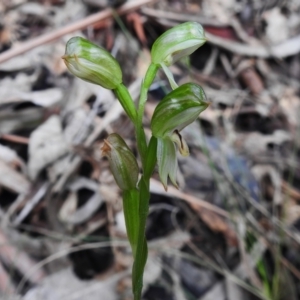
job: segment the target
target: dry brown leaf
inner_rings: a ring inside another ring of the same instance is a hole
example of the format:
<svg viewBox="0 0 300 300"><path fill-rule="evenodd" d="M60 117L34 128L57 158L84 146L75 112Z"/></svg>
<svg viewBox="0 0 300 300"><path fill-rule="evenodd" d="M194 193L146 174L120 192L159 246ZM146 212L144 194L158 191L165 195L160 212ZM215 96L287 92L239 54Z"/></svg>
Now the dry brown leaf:
<svg viewBox="0 0 300 300"><path fill-rule="evenodd" d="M229 246L237 246L238 244L237 236L235 232L226 221L219 216L217 214L206 209L201 209L197 208L197 211L194 206L193 208L199 213L201 220L205 222L205 223L212 231L217 232L223 234Z"/></svg>
<svg viewBox="0 0 300 300"><path fill-rule="evenodd" d="M132 24L137 35L141 43L145 46L146 46L147 40L144 29L141 15L140 14L136 12L132 12L127 15L127 21L131 23L133 23Z"/></svg>
<svg viewBox="0 0 300 300"><path fill-rule="evenodd" d="M244 83L252 93L253 95L257 95L261 94L264 89L264 85L261 78L258 73L254 68L247 68L240 73L240 76Z"/></svg>

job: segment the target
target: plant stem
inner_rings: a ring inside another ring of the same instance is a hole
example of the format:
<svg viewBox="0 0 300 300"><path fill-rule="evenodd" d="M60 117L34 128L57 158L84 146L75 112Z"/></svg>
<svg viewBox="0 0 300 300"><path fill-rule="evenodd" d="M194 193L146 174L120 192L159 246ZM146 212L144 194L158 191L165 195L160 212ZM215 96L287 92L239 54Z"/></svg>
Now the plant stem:
<svg viewBox="0 0 300 300"><path fill-rule="evenodd" d="M125 111L135 126L138 151L141 157L143 174L139 182L138 199L138 204L137 206L135 200L137 196L135 193L125 192L123 194L124 211L128 236L130 241L134 257L134 261L132 274L133 290L135 300L140 300L142 291L143 281L143 275L148 253L147 243L145 235L146 223L149 208L150 192L150 178L154 169L156 161L156 155L157 139L154 137L151 138L148 148L145 132L143 126L143 117L148 91L155 77L159 67L156 65L151 63L142 82L138 110L136 111L131 97L127 89L123 84L119 85L115 92L121 103Z"/></svg>
<svg viewBox="0 0 300 300"><path fill-rule="evenodd" d="M123 205L125 221L126 225L126 229L129 241L132 249L133 255L135 258L138 238L139 218L139 190L135 189L124 191L123 192Z"/></svg>
<svg viewBox="0 0 300 300"><path fill-rule="evenodd" d="M136 253L133 268L133 274L132 278L133 284L134 300L140 300L142 291L143 281L143 275L148 253L147 243L145 234L147 215L148 215L150 195L150 178L152 174L155 167L156 161L156 157L157 139L152 136L146 154L144 169L144 173L141 178L139 184L139 224L137 243Z"/></svg>
<svg viewBox="0 0 300 300"><path fill-rule="evenodd" d="M150 87L154 79L159 68L160 67L155 64L151 63L147 70L145 77L142 83L140 97L139 101L138 116L138 122L142 123L142 117L143 119L145 105L147 98L147 94Z"/></svg>
<svg viewBox="0 0 300 300"><path fill-rule="evenodd" d="M135 107L134 102L127 88L121 83L117 87L114 91L114 92L116 96L119 100L126 113L133 123L136 124L137 116L136 108Z"/></svg>
<svg viewBox="0 0 300 300"><path fill-rule="evenodd" d="M142 291L143 283L143 276L145 265L147 260L148 252L147 243L146 239L145 234L146 221L148 213L150 196L149 185L149 179L147 183L147 181L143 174L140 180L139 185L140 196L139 207L139 221L138 238L137 243L136 254L134 260L132 276L133 290L134 296L134 300L140 300Z"/></svg>
<svg viewBox="0 0 300 300"><path fill-rule="evenodd" d="M138 108L136 126L136 137L138 149L142 162L143 174L139 183L139 212L138 210L139 218L139 223L137 245L133 268L132 277L134 300L140 300L141 298L143 283L143 275L148 253L147 243L145 235L146 221L149 208L150 192L149 188L150 182L150 177L153 171L154 167L151 169L152 164L146 162L150 162L154 151L149 152L148 150L145 132L143 126L143 117L148 91L156 75L158 68L155 64L151 64L148 69L142 83ZM155 162L156 160L156 150L155 152ZM149 146L153 144L152 141Z"/></svg>
<svg viewBox="0 0 300 300"><path fill-rule="evenodd" d="M147 147L147 143L145 133L143 127L143 118L145 106L146 100L147 102L147 97L148 91L155 77L158 70L158 66L152 63L151 64L147 71L144 79L142 83L141 88L139 103L137 115L136 130L137 140L138 150L140 154L142 162L142 165L145 166L146 155Z"/></svg>

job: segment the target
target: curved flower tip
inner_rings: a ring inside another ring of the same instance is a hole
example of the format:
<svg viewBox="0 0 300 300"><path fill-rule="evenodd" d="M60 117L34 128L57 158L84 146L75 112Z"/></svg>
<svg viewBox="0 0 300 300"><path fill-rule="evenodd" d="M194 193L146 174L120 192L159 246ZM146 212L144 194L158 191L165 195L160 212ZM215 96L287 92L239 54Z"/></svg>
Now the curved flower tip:
<svg viewBox="0 0 300 300"><path fill-rule="evenodd" d="M68 42L66 46L65 55L62 57L67 67L72 74L84 80L101 86L108 89L116 89L118 85L122 83L122 72L119 64L111 54L102 48L81 37L73 37Z"/></svg>
<svg viewBox="0 0 300 300"><path fill-rule="evenodd" d="M151 122L152 135L157 138L157 160L160 179L166 190L167 186L167 181L169 177L171 181L177 188L176 178L177 168L177 161L175 144L177 145L181 155L185 156L189 156L189 149L187 144L180 134L180 131L191 123L196 120L200 113L207 108L209 104L206 100L203 89L199 85L191 83L187 83L174 90L164 97L155 109Z"/></svg>
<svg viewBox="0 0 300 300"><path fill-rule="evenodd" d="M187 56L191 54L206 42L205 34L203 28L199 23L193 22L187 22L176 26L168 30L159 37L154 43L152 47L151 52L152 62L159 65L163 64L169 66L177 61L183 57Z"/></svg>
<svg viewBox="0 0 300 300"><path fill-rule="evenodd" d="M169 178L175 187L178 188L178 185L176 181L177 167L178 167L176 155L176 151L174 143L168 138L164 139L162 138L158 138L157 141L157 159L159 176L162 183L166 191L167 191L167 187L168 179Z"/></svg>
<svg viewBox="0 0 300 300"><path fill-rule="evenodd" d="M102 156L106 156L108 158L111 170L114 177L120 189L124 191L128 190L135 189L137 184L139 173L139 168L135 157L123 139L117 134L113 133L108 136L104 141L104 143L101 149L102 151Z"/></svg>
<svg viewBox="0 0 300 300"><path fill-rule="evenodd" d="M187 144L185 140L183 139L178 130L175 130L171 137L171 140L175 143L177 144L179 151L182 156L189 156L189 149Z"/></svg>

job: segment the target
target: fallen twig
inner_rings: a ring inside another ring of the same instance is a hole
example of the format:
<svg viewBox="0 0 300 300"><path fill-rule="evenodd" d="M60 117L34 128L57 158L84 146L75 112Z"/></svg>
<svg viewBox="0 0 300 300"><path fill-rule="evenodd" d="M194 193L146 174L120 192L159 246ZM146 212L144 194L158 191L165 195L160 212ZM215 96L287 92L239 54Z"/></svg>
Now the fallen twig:
<svg viewBox="0 0 300 300"><path fill-rule="evenodd" d="M248 44L244 44L225 39L206 32L206 34L208 41L213 44L240 55L252 56L266 58L271 57L275 57L280 58L285 57L296 54L300 51L300 35L292 38L280 44L267 47L261 44L253 46Z"/></svg>
<svg viewBox="0 0 300 300"><path fill-rule="evenodd" d="M227 23L221 22L215 19L205 17L205 16L196 15L179 13L172 12L145 7L144 6L141 10L142 13L147 16L157 18L164 18L179 22L194 21L199 23L204 26L208 26L219 27L219 28L231 26L235 31L235 32L240 39L245 42L248 43L255 40L253 37L249 37L239 22L237 18L233 18Z"/></svg>
<svg viewBox="0 0 300 300"><path fill-rule="evenodd" d="M282 181L281 186L283 190L284 193L289 196L293 198L297 201L299 202L300 200L300 192L289 184L289 183L283 180Z"/></svg>
<svg viewBox="0 0 300 300"><path fill-rule="evenodd" d="M222 27L230 25L217 20L197 15L178 13L167 11L154 9L152 8L145 7L141 9L141 12L145 15L151 17L160 18L164 18L179 22L194 21L199 23L203 25L207 25L217 27Z"/></svg>
<svg viewBox="0 0 300 300"><path fill-rule="evenodd" d="M10 134L4 134L0 135L0 136L2 139L16 143L23 144L27 145L29 142L29 138L24 137L16 135Z"/></svg>
<svg viewBox="0 0 300 300"><path fill-rule="evenodd" d="M194 207L199 207L208 210L226 218L230 218L230 217L229 213L222 209L208 202L201 199L195 197L186 193L184 193L177 189L171 186L168 187L168 192L165 191L161 183L155 180L156 179L151 179L151 184L150 189L152 193L158 193L167 196L172 197L176 197L180 199L182 199L189 203Z"/></svg>
<svg viewBox="0 0 300 300"><path fill-rule="evenodd" d="M205 35L206 35L208 42L232 52L238 54L247 56L251 56L263 58L267 58L272 57L281 58L293 55L300 51L300 35L296 36L276 45L264 45L257 40L255 40L257 44L253 45L237 42L217 36L206 31ZM159 11L156 11L156 17L159 18L158 22L166 26L174 26L180 22L187 21L185 15L181 16L181 18L178 14L170 13L163 13L160 15ZM153 11L146 9L142 9L143 13L150 15L155 15ZM197 22L202 22L203 25L207 25L205 19L203 20L197 17ZM236 24L226 24L232 26L236 29ZM213 25L220 28L221 24ZM194 18L189 18L189 20L194 20ZM225 26L224 24L221 26Z"/></svg>
<svg viewBox="0 0 300 300"><path fill-rule="evenodd" d="M83 19L73 23L66 26L40 36L31 40L27 42L21 43L18 46L11 49L0 54L0 64L14 57L24 53L32 49L55 40L69 33L79 30L83 29L95 23L113 16L113 11L110 7L104 10L95 14L88 16ZM124 14L141 6L157 0L135 0L133 1L128 1L116 11L119 15Z"/></svg>

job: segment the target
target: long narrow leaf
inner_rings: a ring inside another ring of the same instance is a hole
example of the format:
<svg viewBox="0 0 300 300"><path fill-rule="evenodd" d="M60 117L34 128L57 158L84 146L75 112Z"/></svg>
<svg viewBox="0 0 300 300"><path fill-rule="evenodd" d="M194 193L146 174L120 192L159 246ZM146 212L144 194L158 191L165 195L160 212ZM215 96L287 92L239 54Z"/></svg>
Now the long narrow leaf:
<svg viewBox="0 0 300 300"><path fill-rule="evenodd" d="M149 189L149 180L145 180L144 176L142 176L139 185L140 196L139 209L139 221L138 240L135 258L133 266L133 272L132 276L134 299L137 300L141 300L141 295L143 284L143 275L148 253L147 244L145 234L146 221L148 213L149 207L150 192Z"/></svg>
<svg viewBox="0 0 300 300"><path fill-rule="evenodd" d="M133 256L135 257L136 250L138 238L139 218L139 191L136 189L132 189L123 192L123 206L125 219L126 227L128 238L132 248Z"/></svg>

